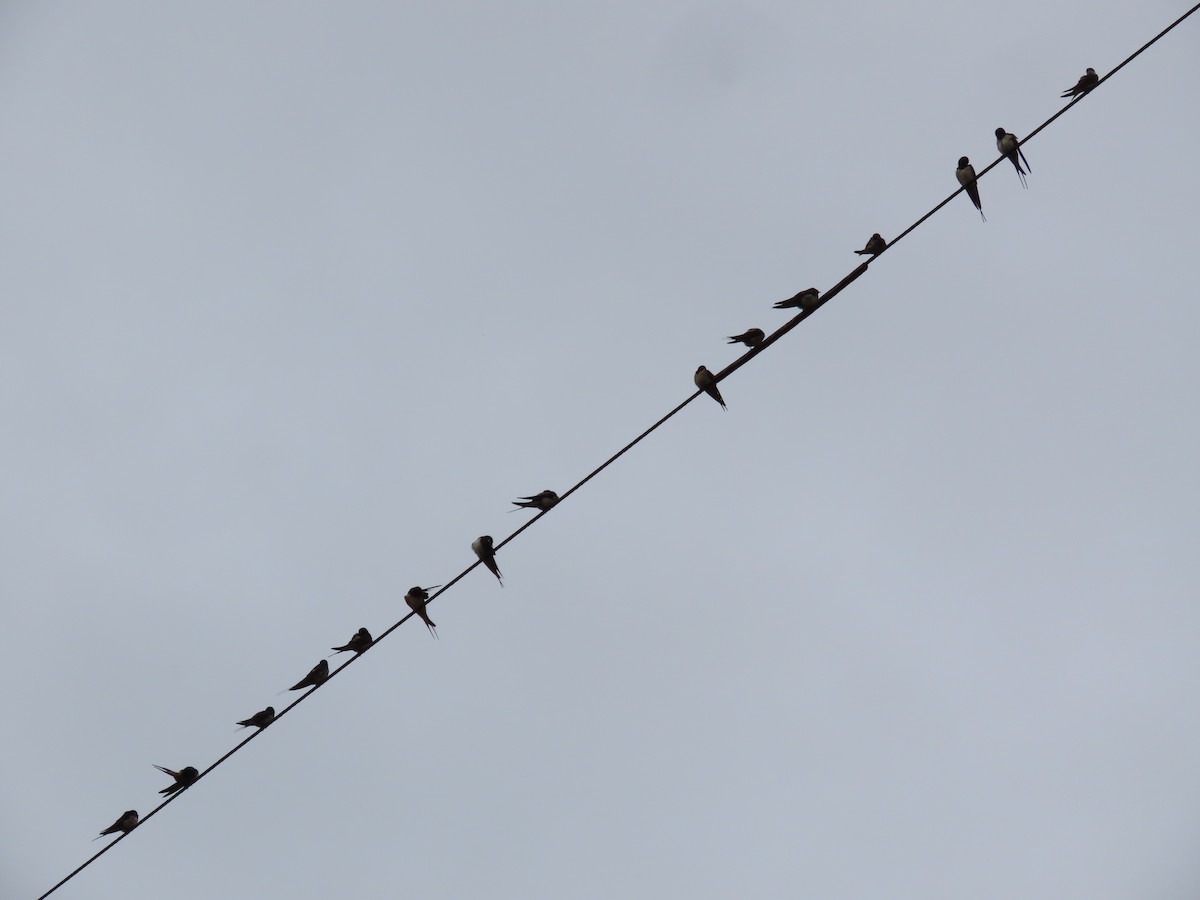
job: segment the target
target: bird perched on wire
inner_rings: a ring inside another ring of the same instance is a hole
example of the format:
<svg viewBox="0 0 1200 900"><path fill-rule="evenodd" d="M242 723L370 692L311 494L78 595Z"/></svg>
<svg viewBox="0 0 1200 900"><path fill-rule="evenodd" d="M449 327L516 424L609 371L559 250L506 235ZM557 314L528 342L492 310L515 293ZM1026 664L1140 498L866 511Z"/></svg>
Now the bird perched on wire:
<svg viewBox="0 0 1200 900"><path fill-rule="evenodd" d="M491 535L482 535L472 542L471 547L477 557L495 576L502 586L502 577L495 559L494 541Z"/></svg>
<svg viewBox="0 0 1200 900"><path fill-rule="evenodd" d="M317 665L313 667L305 677L287 690L292 691L300 690L307 687L315 687L321 685L329 676L329 667L327 659L322 659Z"/></svg>
<svg viewBox="0 0 1200 900"><path fill-rule="evenodd" d="M1079 95L1088 93L1092 89L1099 83L1099 77L1093 68L1088 67L1084 75L1080 77L1076 84L1061 94L1061 98L1074 98Z"/></svg>
<svg viewBox="0 0 1200 900"><path fill-rule="evenodd" d="M773 304L773 308L777 309L792 308L801 308L806 309L811 307L819 297L819 291L814 287L810 287L785 300L780 301Z"/></svg>
<svg viewBox="0 0 1200 900"><path fill-rule="evenodd" d="M1023 187L1027 188L1026 175L1030 173L1031 169L1020 147L1020 142L1015 135L1007 131L1001 126L995 130L996 140L998 151L1012 163L1017 172ZM1024 168L1020 165L1024 161Z"/></svg>
<svg viewBox="0 0 1200 900"><path fill-rule="evenodd" d="M751 348L760 346L765 339L765 334L763 330L759 328L750 328L741 334L734 336L729 336L727 343L732 344L737 343L741 343Z"/></svg>
<svg viewBox="0 0 1200 900"><path fill-rule="evenodd" d="M244 720L237 722L240 727L255 727L261 730L271 724L275 717L275 712L273 707L269 706Z"/></svg>
<svg viewBox="0 0 1200 900"><path fill-rule="evenodd" d="M886 240L878 233L874 233L868 240L863 249L854 251L858 255L868 255L873 258L881 253L887 246Z"/></svg>
<svg viewBox="0 0 1200 900"><path fill-rule="evenodd" d="M970 164L968 157L964 156L959 159L956 174L957 179L966 192L976 208L980 211L981 218L986 222L982 209L975 170Z"/></svg>
<svg viewBox="0 0 1200 900"><path fill-rule="evenodd" d="M356 655L360 654L373 643L373 639L369 631L364 627L357 629L357 631L347 643L339 647L330 648L336 652L332 655L347 651L351 651Z"/></svg>
<svg viewBox="0 0 1200 900"><path fill-rule="evenodd" d="M696 371L694 377L694 382L697 388L708 394L712 398L719 403L722 409L727 408L718 388L715 376L702 364Z"/></svg>
<svg viewBox="0 0 1200 900"><path fill-rule="evenodd" d="M174 780L173 784L159 791L160 794L168 796L188 787L195 783L199 776L199 772L194 766L188 766L178 771L156 765L154 767L162 772L171 776Z"/></svg>
<svg viewBox="0 0 1200 900"><path fill-rule="evenodd" d="M118 832L127 834L136 827L139 821L139 813L135 810L127 810L110 826L104 830L93 840L97 840L101 837Z"/></svg>
<svg viewBox="0 0 1200 900"><path fill-rule="evenodd" d="M543 511L549 510L559 502L559 498L555 491L549 490L544 490L537 494L525 497L521 497L518 501L512 501L515 506L519 508L531 508ZM509 512L515 512L515 509Z"/></svg>
<svg viewBox="0 0 1200 900"><path fill-rule="evenodd" d="M407 593L404 599L413 612L425 623L431 635L437 638L436 625L431 620L427 613L426 608L429 597L429 590L415 585Z"/></svg>

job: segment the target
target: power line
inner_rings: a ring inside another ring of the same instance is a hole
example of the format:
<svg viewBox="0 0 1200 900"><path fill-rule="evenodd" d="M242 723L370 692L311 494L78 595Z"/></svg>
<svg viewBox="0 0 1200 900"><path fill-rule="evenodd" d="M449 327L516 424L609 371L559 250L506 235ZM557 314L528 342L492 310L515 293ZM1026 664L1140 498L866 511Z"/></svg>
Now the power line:
<svg viewBox="0 0 1200 900"><path fill-rule="evenodd" d="M866 272L871 263L948 204L966 188L960 187L933 207L892 240L874 257L862 263L798 314L715 375L715 383L720 382L766 350L808 318L850 284ZM1199 3L1189 9L1106 74L1089 90L1076 96L1021 140L1023 146L1199 9ZM623 456L703 393L697 390L592 470L560 496L559 503L565 500ZM274 716L272 725L415 615L410 612L385 630L366 648L352 656L331 672L326 680L304 692ZM120 835L81 864L38 898L44 900L130 835L131 831ZM266 730L257 728L201 772L196 781L201 780ZM481 564L478 559L431 594L427 602L431 603L455 585ZM550 512L552 507L537 513L493 548L499 551ZM138 828L185 793L187 789L172 794L139 821ZM1002 155L976 174L980 179L1007 158Z"/></svg>

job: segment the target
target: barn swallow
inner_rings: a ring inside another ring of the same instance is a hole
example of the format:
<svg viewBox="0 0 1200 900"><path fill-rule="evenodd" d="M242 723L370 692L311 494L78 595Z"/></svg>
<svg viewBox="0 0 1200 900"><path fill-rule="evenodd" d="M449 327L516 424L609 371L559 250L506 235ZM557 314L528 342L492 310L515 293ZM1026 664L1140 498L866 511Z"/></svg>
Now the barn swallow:
<svg viewBox="0 0 1200 900"><path fill-rule="evenodd" d="M115 833L119 831L125 834L127 834L136 827L139 821L139 816L136 810L128 810L123 813L111 826L101 832L94 840L107 835Z"/></svg>
<svg viewBox="0 0 1200 900"><path fill-rule="evenodd" d="M495 559L494 541L491 535L483 535L472 542L471 547L475 554L503 585L502 577Z"/></svg>
<svg viewBox="0 0 1200 900"><path fill-rule="evenodd" d="M818 299L819 291L813 286L798 293L789 299L776 302L772 307L777 309L792 308L806 308L812 303Z"/></svg>
<svg viewBox="0 0 1200 900"><path fill-rule="evenodd" d="M857 255L869 255L873 258L881 253L887 246L887 241L878 233L874 233L867 242L864 248L860 250L854 251Z"/></svg>
<svg viewBox="0 0 1200 900"><path fill-rule="evenodd" d="M287 690L292 691L299 690L307 687L316 687L323 683L329 676L329 666L327 660L322 659L317 665L313 667L307 675L296 684Z"/></svg>
<svg viewBox="0 0 1200 900"><path fill-rule="evenodd" d="M1020 147L1020 143L1017 137L1002 127L997 127L995 134L997 141L997 147L1000 153L1012 162L1018 174L1023 187L1027 188L1026 175L1032 171ZM1021 162L1024 162L1024 168L1022 168Z"/></svg>
<svg viewBox="0 0 1200 900"><path fill-rule="evenodd" d="M519 498L519 501L512 501L517 508L533 508L542 511L548 510L554 506L559 502L559 497L553 490L544 490L535 495ZM512 509L510 512L517 511Z"/></svg>
<svg viewBox="0 0 1200 900"><path fill-rule="evenodd" d="M427 602L429 598L428 590L419 586L413 586L403 598L416 615L424 621L430 633L436 638L438 637L435 630L436 626L429 617L426 610Z"/></svg>
<svg viewBox="0 0 1200 900"><path fill-rule="evenodd" d="M171 776L174 780L173 784L159 791L161 795L171 795L195 783L199 776L199 771L193 766L188 766L178 771L171 770L165 767L155 765L154 767L162 772Z"/></svg>
<svg viewBox="0 0 1200 900"><path fill-rule="evenodd" d="M986 218L983 213L978 189L975 170L969 163L969 158L965 156L959 159L956 173L957 179L964 189L975 206L981 212L981 218L986 222Z"/></svg>
<svg viewBox="0 0 1200 900"><path fill-rule="evenodd" d="M763 330L759 328L751 328L739 335L733 336L729 336L727 343L731 344L736 343L741 343L751 348L756 347L762 344L765 338L765 334Z"/></svg>
<svg viewBox="0 0 1200 900"><path fill-rule="evenodd" d="M346 651L351 651L358 655L373 644L373 639L369 631L364 627L358 630L347 643L339 647L330 648L336 652L332 655Z"/></svg>
<svg viewBox="0 0 1200 900"><path fill-rule="evenodd" d="M247 719L237 722L238 725L244 727L255 727L261 730L269 725L274 720L275 712L273 707L269 706L263 710L256 713Z"/></svg>
<svg viewBox="0 0 1200 900"><path fill-rule="evenodd" d="M715 376L702 364L696 371L694 378L694 382L698 389L702 390L719 403L722 409L727 408L720 393L715 380Z"/></svg>
<svg viewBox="0 0 1200 900"><path fill-rule="evenodd" d="M1088 93L1092 89L1099 83L1099 77L1093 68L1089 67L1084 75L1080 77L1076 84L1061 94L1061 98L1074 98L1079 95Z"/></svg>

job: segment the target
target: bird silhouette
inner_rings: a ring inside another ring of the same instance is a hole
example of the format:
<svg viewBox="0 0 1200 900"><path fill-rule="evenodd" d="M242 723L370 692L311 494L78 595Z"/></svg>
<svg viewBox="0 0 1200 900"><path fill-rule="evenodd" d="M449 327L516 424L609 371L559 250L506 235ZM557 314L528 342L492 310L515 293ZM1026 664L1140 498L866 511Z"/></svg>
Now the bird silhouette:
<svg viewBox="0 0 1200 900"><path fill-rule="evenodd" d="M93 840L97 840L101 837L118 832L118 831L127 834L136 827L139 821L139 816L137 810L127 810L110 826L104 830Z"/></svg>
<svg viewBox="0 0 1200 900"><path fill-rule="evenodd" d="M373 639L369 631L365 627L361 627L357 631L347 643L339 647L330 648L336 652L332 655L347 651L352 651L356 656L372 645Z"/></svg>
<svg viewBox="0 0 1200 900"><path fill-rule="evenodd" d="M195 783L199 776L199 772L194 766L188 766L178 771L156 765L154 767L162 772L171 776L174 780L173 784L159 791L161 795L171 795Z"/></svg>
<svg viewBox="0 0 1200 900"><path fill-rule="evenodd" d="M316 687L323 683L329 676L329 667L327 659L322 659L317 665L313 667L307 675L287 691L293 691L300 690L307 687Z"/></svg>
<svg viewBox="0 0 1200 900"><path fill-rule="evenodd" d="M501 573L495 560L494 539L489 535L482 535L472 542L471 547L477 557L495 576L502 586L503 585Z"/></svg>
<svg viewBox="0 0 1200 900"><path fill-rule="evenodd" d="M765 334L763 330L755 327L747 330L739 335L728 337L727 344L741 343L752 348L761 345L765 339Z"/></svg>
<svg viewBox="0 0 1200 900"><path fill-rule="evenodd" d="M996 141L998 151L1011 162L1016 170L1023 187L1027 188L1026 175L1030 173L1031 169L1020 147L1019 139L1013 134L1007 131L1001 126L995 130ZM1024 168L1020 165L1024 161Z"/></svg>
<svg viewBox="0 0 1200 900"><path fill-rule="evenodd" d="M808 308L819 298L819 291L814 287L810 287L785 300L780 301L773 304L773 308L779 309L790 308Z"/></svg>
<svg viewBox="0 0 1200 900"><path fill-rule="evenodd" d="M275 717L275 710L271 705L244 720L237 722L240 727L255 727L261 730L271 724Z"/></svg>
<svg viewBox="0 0 1200 900"><path fill-rule="evenodd" d="M428 616L426 608L429 597L428 589L417 586L413 586L407 593L404 599L413 612L425 623L431 635L437 638L436 626Z"/></svg>
<svg viewBox="0 0 1200 900"><path fill-rule="evenodd" d="M959 159L956 174L957 179L966 192L976 208L980 211L981 217L986 223L986 218L983 214L977 182L975 170L970 164L968 157L964 156Z"/></svg>
<svg viewBox="0 0 1200 900"><path fill-rule="evenodd" d="M719 403L722 409L727 409L726 405L717 386L715 376L705 366L701 365L696 371L694 377L694 382L698 389L702 390Z"/></svg>
<svg viewBox="0 0 1200 900"><path fill-rule="evenodd" d="M537 494L525 497L521 497L518 501L512 501L517 508L531 508L543 511L550 509L559 502L559 497L553 490L544 490ZM511 513L517 510L510 510Z"/></svg>
<svg viewBox="0 0 1200 900"><path fill-rule="evenodd" d="M887 241L878 233L874 233L869 239L863 249L854 251L857 255L869 255L873 258L881 253L887 246Z"/></svg>
<svg viewBox="0 0 1200 900"><path fill-rule="evenodd" d="M1079 95L1088 93L1092 89L1099 83L1099 77L1093 68L1089 67L1073 87L1069 88L1059 96L1063 98L1074 98Z"/></svg>

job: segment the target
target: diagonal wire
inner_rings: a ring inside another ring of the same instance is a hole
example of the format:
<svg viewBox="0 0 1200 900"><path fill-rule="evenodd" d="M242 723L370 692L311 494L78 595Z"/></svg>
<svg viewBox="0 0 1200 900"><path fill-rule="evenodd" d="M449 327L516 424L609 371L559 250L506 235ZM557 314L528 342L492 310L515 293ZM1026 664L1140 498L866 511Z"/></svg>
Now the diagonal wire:
<svg viewBox="0 0 1200 900"><path fill-rule="evenodd" d="M851 283L865 273L871 263L948 204L966 188L960 187L933 207L892 240L873 258L862 263L835 285L770 335L758 346L749 350L714 376L714 382L719 382L755 358L808 318ZM1106 74L1088 91L1077 95L1019 142L1024 145L1199 9L1198 2ZM560 503L580 489L682 410L703 392L697 390L621 448L560 496ZM356 654L331 671L326 681L305 691L275 716L272 725L415 615L410 612L386 629L364 650ZM44 900L131 834L132 830L119 836L81 864L38 898ZM264 729L256 729L201 772L197 781L203 778L263 733ZM429 604L451 588L483 562L478 559L429 596ZM551 510L541 511L493 547L498 551L540 520ZM172 794L138 822L138 828L185 793L185 789ZM1007 158L1002 155L976 174L979 179Z"/></svg>

